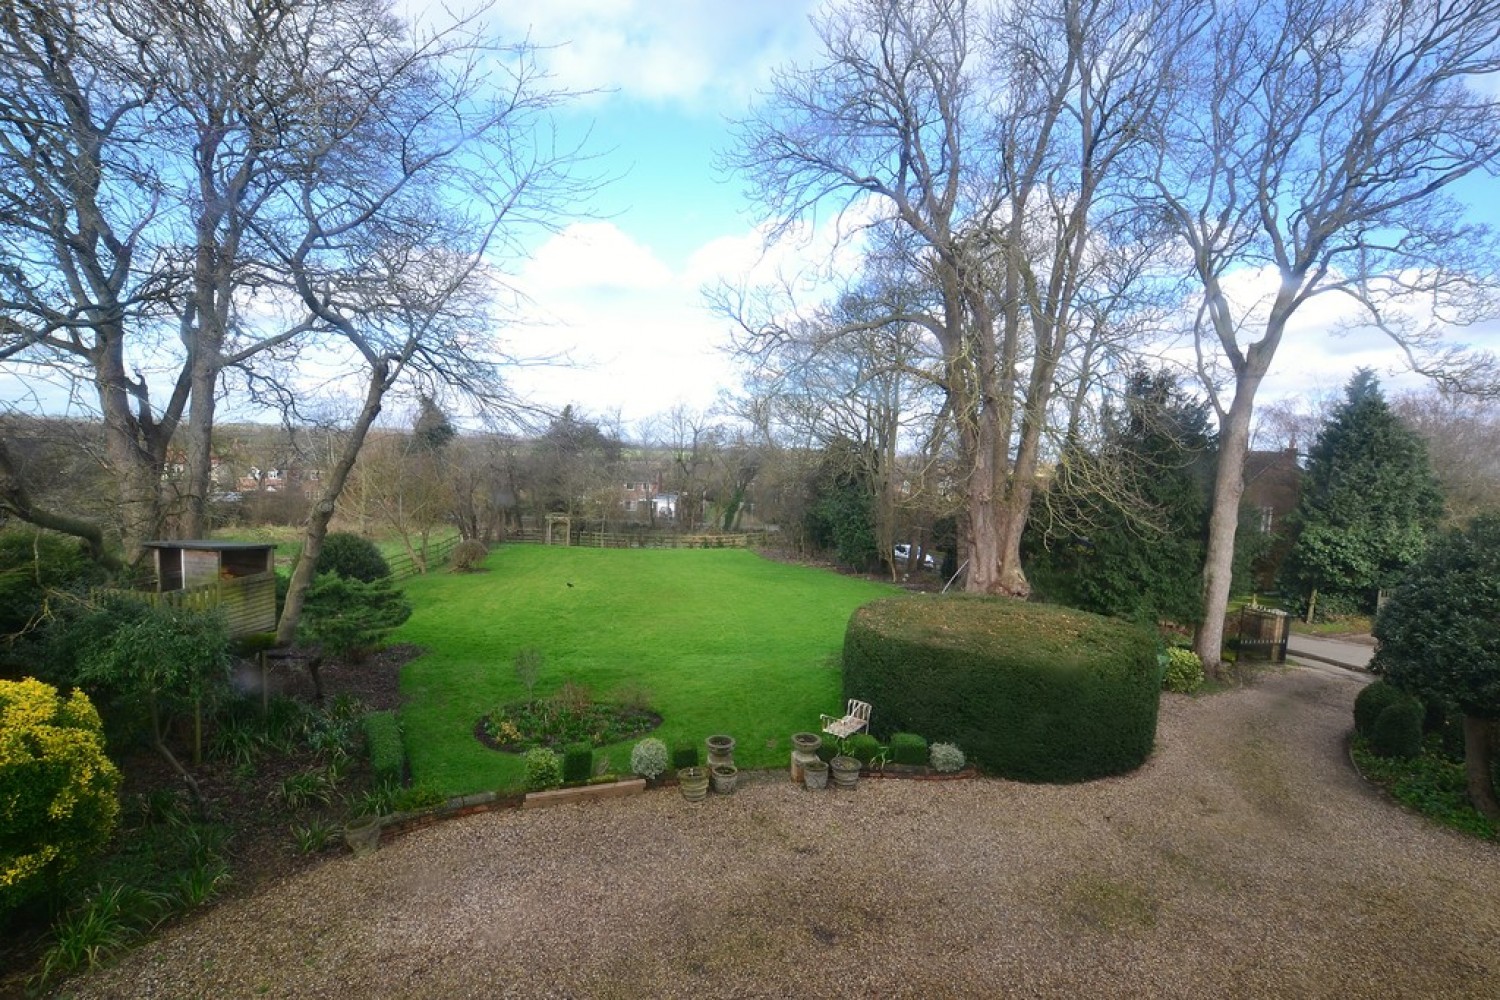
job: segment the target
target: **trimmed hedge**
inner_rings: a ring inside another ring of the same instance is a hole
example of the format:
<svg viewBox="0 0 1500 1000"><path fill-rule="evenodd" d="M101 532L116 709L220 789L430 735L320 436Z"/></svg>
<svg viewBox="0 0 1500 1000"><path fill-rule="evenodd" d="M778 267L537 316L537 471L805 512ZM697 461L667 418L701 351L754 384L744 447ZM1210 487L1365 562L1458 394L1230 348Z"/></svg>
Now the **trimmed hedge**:
<svg viewBox="0 0 1500 1000"><path fill-rule="evenodd" d="M364 718L363 723L373 773L378 781L401 781L404 773L404 747L398 722L394 711L369 712Z"/></svg>
<svg viewBox="0 0 1500 1000"><path fill-rule="evenodd" d="M913 595L873 602L855 611L846 630L843 661L844 695L872 702L875 735L909 730L964 747L971 763L1007 778L1042 782L1080 781L1130 771L1145 761L1153 749L1163 669L1157 636L1140 626L1071 609L991 597Z"/></svg>
<svg viewBox="0 0 1500 1000"><path fill-rule="evenodd" d="M562 778L565 783L574 782L585 782L592 776L593 760L593 747L587 743L579 742L565 747L562 759Z"/></svg>
<svg viewBox="0 0 1500 1000"><path fill-rule="evenodd" d="M892 762L899 765L922 766L928 764L928 746L925 738L915 733L897 732L890 739L890 749Z"/></svg>
<svg viewBox="0 0 1500 1000"><path fill-rule="evenodd" d="M697 744L686 742L679 742L672 747L671 755L672 767L676 769L700 766L699 750Z"/></svg>
<svg viewBox="0 0 1500 1000"><path fill-rule="evenodd" d="M848 754L868 766L881 752L882 748L878 739L867 733L858 733L847 740Z"/></svg>
<svg viewBox="0 0 1500 1000"><path fill-rule="evenodd" d="M1409 695L1384 680L1375 680L1364 687L1356 696L1353 712L1355 729L1358 734L1367 738L1371 738L1376 721L1386 709L1409 698Z"/></svg>

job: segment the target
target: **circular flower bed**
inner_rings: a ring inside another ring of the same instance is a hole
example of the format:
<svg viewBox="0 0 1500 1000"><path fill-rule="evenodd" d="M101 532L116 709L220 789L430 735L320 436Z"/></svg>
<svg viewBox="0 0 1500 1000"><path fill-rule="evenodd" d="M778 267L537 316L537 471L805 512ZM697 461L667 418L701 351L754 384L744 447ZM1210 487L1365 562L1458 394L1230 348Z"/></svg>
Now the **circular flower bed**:
<svg viewBox="0 0 1500 1000"><path fill-rule="evenodd" d="M478 719L475 726L475 737L485 746L498 751L518 753L538 746L558 750L575 743L587 743L595 747L637 739L657 728L663 719L649 709L591 702L567 704L554 697L507 704Z"/></svg>

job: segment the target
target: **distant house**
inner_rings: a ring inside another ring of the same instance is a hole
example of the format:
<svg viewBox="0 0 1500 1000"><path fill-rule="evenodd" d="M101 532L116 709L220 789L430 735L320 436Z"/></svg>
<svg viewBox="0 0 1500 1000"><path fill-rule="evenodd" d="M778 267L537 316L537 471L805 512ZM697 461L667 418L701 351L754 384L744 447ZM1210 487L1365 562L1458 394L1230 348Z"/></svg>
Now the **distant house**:
<svg viewBox="0 0 1500 1000"><path fill-rule="evenodd" d="M669 520L675 517L676 494L662 493L662 479L660 471L641 465L630 470L621 486L619 505L627 521L654 521L664 518Z"/></svg>
<svg viewBox="0 0 1500 1000"><path fill-rule="evenodd" d="M1270 549L1256 564L1254 571L1257 589L1270 590L1274 588L1276 575L1290 549L1291 541L1286 529L1287 519L1296 508L1300 495L1300 485L1303 472L1298 460L1298 451L1294 445L1281 450L1248 452L1244 468L1245 489L1242 498L1242 507L1252 512L1254 529L1272 538Z"/></svg>

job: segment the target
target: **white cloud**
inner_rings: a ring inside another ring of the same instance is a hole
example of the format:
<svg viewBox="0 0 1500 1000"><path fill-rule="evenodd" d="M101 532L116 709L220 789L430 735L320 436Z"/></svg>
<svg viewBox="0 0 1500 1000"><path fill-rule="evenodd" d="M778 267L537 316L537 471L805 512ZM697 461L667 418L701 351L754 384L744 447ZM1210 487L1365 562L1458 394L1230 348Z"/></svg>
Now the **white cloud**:
<svg viewBox="0 0 1500 1000"><path fill-rule="evenodd" d="M812 0L760 0L743 4L691 0L517 0L499 3L485 15L506 39L528 38L543 49L540 60L559 86L576 91L613 90L628 98L699 104L742 106L746 98L767 81L770 68L807 53L817 42L806 22ZM443 7L433 0L407 0L408 10L441 21Z"/></svg>

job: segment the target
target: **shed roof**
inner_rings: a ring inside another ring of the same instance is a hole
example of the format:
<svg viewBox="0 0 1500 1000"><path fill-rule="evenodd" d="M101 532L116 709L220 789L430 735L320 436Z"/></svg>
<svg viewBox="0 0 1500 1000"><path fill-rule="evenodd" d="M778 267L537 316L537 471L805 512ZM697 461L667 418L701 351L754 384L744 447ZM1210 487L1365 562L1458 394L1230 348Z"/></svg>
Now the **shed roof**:
<svg viewBox="0 0 1500 1000"><path fill-rule="evenodd" d="M211 551L240 551L273 549L277 546L273 543L240 542L215 540L174 540L170 541L150 541L143 543L144 547L170 550L179 549L191 549Z"/></svg>

